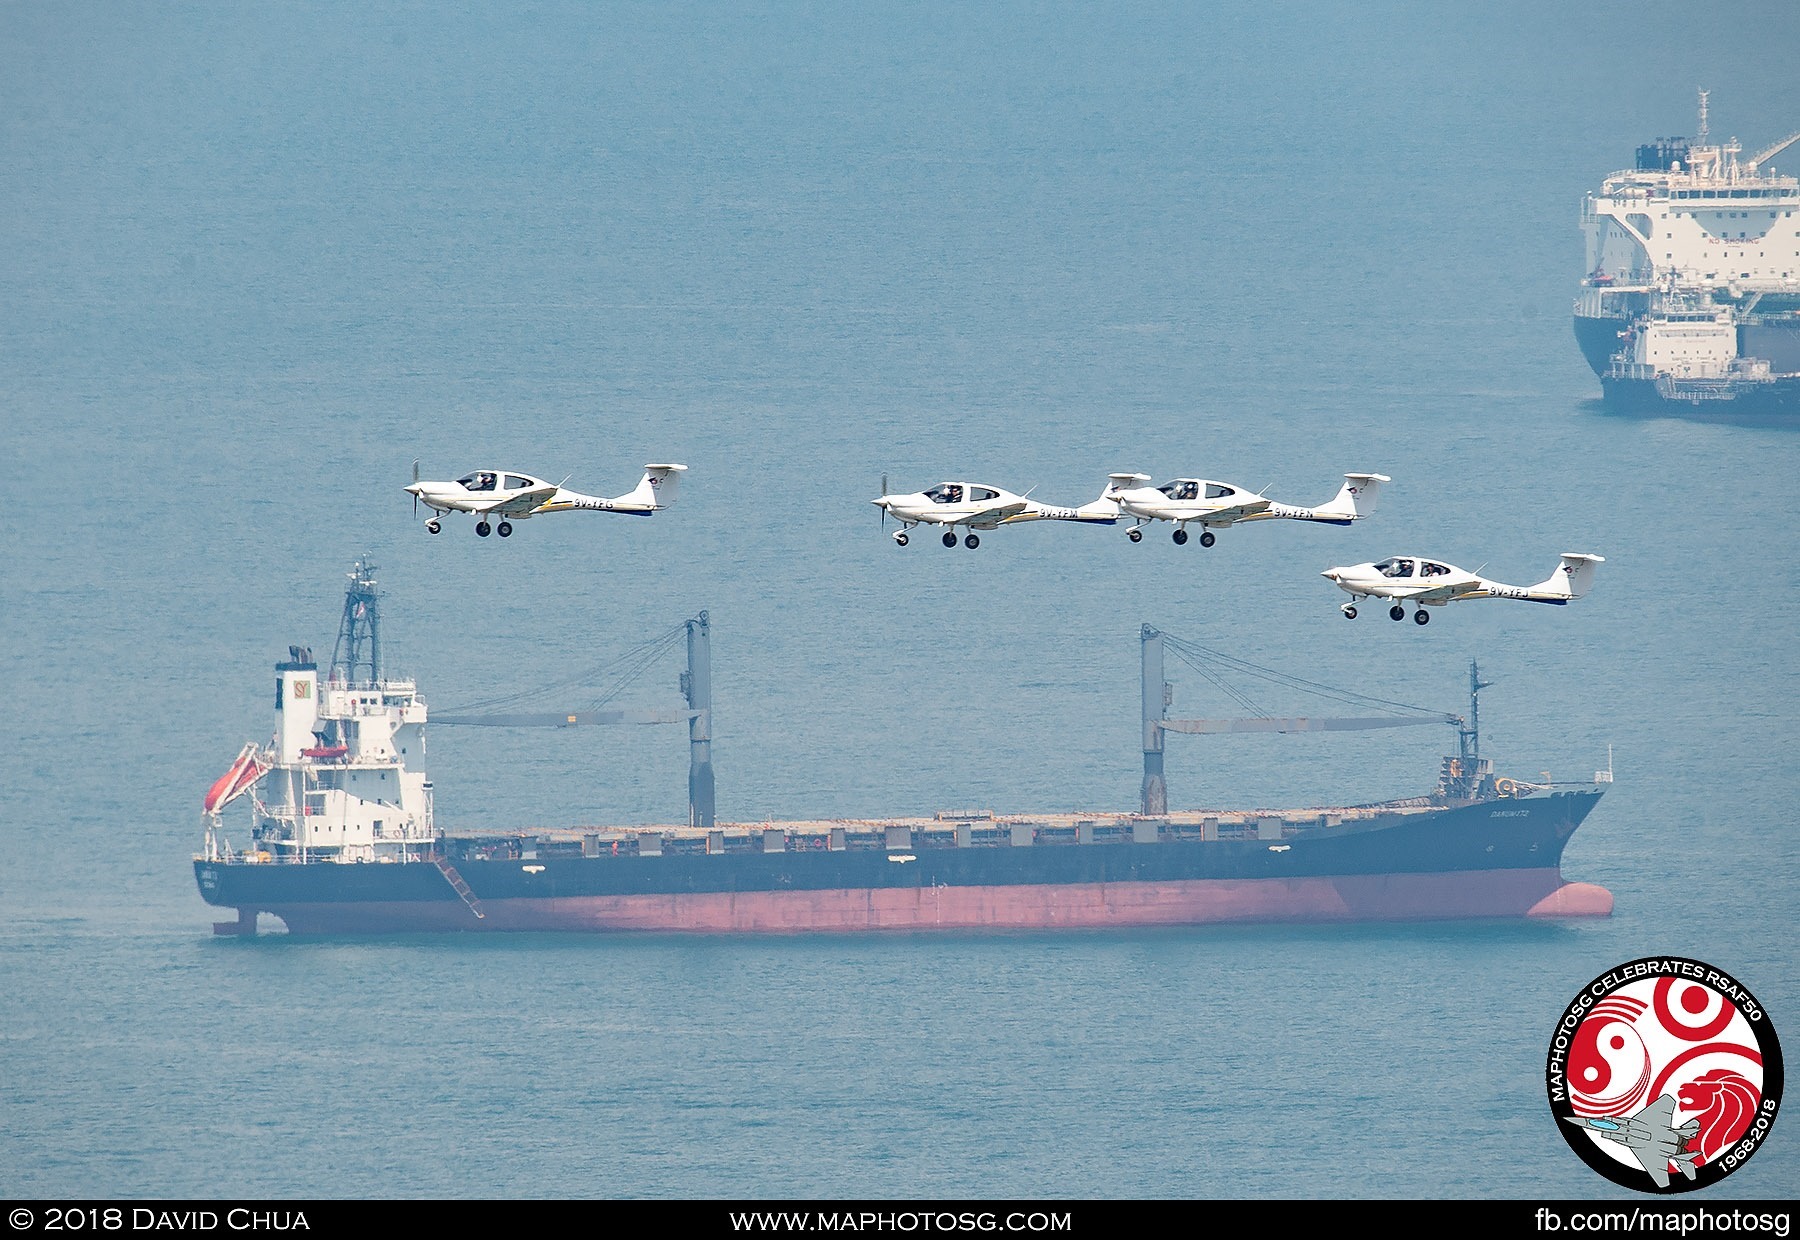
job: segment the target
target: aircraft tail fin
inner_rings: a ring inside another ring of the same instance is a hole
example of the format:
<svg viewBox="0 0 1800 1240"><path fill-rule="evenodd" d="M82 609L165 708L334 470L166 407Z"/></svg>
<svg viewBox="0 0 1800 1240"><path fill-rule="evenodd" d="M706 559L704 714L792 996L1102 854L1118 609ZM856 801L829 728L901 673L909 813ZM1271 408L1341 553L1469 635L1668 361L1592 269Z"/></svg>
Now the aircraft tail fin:
<svg viewBox="0 0 1800 1240"><path fill-rule="evenodd" d="M1109 479L1108 485L1103 489L1097 498L1081 506L1076 510L1078 519L1097 522L1114 522L1120 516L1120 505L1116 497L1118 490L1116 480L1122 477L1139 478L1143 475L1112 475Z"/></svg>
<svg viewBox="0 0 1800 1240"><path fill-rule="evenodd" d="M1564 553L1556 570L1544 581L1530 588L1532 593L1572 600L1581 598L1591 589L1598 564L1604 562L1604 557L1583 553Z"/></svg>
<svg viewBox="0 0 1800 1240"><path fill-rule="evenodd" d="M1115 501L1121 492L1134 489L1152 480L1150 475L1132 472L1116 472L1109 474L1108 484L1101 498Z"/></svg>
<svg viewBox="0 0 1800 1240"><path fill-rule="evenodd" d="M1355 520L1372 515L1376 508L1381 485L1393 480L1388 476L1371 473L1350 473L1344 475L1345 481L1336 496L1328 503L1314 510L1322 519Z"/></svg>
<svg viewBox="0 0 1800 1240"><path fill-rule="evenodd" d="M685 464L653 464L647 464L645 474L634 491L616 501L623 504L641 505L646 508L657 509L671 507L677 498L680 474L688 468Z"/></svg>

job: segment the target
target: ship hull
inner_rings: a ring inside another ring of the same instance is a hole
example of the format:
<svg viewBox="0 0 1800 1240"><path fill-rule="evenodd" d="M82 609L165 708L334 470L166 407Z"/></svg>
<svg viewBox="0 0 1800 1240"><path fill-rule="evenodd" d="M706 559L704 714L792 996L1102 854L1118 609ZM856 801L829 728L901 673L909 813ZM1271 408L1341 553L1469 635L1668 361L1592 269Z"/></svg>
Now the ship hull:
<svg viewBox="0 0 1800 1240"><path fill-rule="evenodd" d="M1607 402L1623 408L1667 407L1689 409L1689 402L1670 405L1660 400L1646 403L1639 393L1627 387L1615 392L1605 381L1614 355L1621 350L1621 334L1629 327L1634 316L1623 312L1598 316L1576 315L1572 323L1577 343L1594 374L1602 380ZM1738 357L1767 360L1774 376L1800 375L1800 316L1790 314L1740 322L1738 326ZM1781 397L1760 402L1785 412L1791 410L1791 404L1780 404ZM1784 398L1791 402L1794 398L1789 392Z"/></svg>
<svg viewBox="0 0 1800 1240"><path fill-rule="evenodd" d="M518 858L389 864L196 862L196 879L208 903L240 910L221 932L254 932L258 914L273 914L295 935L459 931L551 931L773 933L1090 928L1253 922L1337 922L1608 915L1613 899L1602 887L1564 881L1559 871L1563 846L1599 797L1597 790L1389 814L1253 839L708 854Z"/></svg>
<svg viewBox="0 0 1800 1240"><path fill-rule="evenodd" d="M273 914L295 935L374 934L459 931L680 932L718 934L773 934L890 931L1087 929L1244 923L1369 922L1490 918L1607 916L1613 911L1611 893L1591 884L1564 882L1556 869L1541 869L1298 880L1199 880L1182 882L906 889L843 889L801 892L756 892L519 899L485 903L482 918L461 904L369 901L334 904L280 904L257 911ZM242 918L224 929L236 934L244 928Z"/></svg>
<svg viewBox="0 0 1800 1240"><path fill-rule="evenodd" d="M1575 337L1584 357L1597 377L1604 376L1609 368L1612 356L1621 350L1621 333L1630 325L1631 317L1625 314L1598 316L1578 315L1573 320Z"/></svg>
<svg viewBox="0 0 1800 1240"><path fill-rule="evenodd" d="M1681 380L1666 376L1655 380L1602 376L1602 389L1607 406L1623 411L1676 414L1685 416L1710 415L1735 417L1800 414L1800 374L1768 380Z"/></svg>

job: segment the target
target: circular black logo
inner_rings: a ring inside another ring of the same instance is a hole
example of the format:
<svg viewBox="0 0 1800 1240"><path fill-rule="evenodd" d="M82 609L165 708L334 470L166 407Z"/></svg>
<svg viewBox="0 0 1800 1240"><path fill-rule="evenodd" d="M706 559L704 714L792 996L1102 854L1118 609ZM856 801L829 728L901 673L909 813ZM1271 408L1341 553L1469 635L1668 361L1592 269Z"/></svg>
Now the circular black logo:
<svg viewBox="0 0 1800 1240"><path fill-rule="evenodd" d="M1750 1158L1771 1130L1779 1105L1784 1073L1779 1045L1770 1017L1741 983L1708 963L1676 957L1648 957L1615 967L1586 985L1567 1006L1552 1035L1546 1069L1547 1098L1564 1139L1589 1166L1615 1183L1649 1193L1685 1193L1718 1182Z"/></svg>

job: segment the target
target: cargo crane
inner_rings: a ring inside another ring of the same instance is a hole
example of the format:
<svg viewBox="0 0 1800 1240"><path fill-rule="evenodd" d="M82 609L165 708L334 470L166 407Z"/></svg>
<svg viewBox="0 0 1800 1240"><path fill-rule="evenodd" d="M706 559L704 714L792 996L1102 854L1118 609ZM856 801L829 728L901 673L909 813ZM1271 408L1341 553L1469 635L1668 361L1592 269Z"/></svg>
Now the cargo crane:
<svg viewBox="0 0 1800 1240"><path fill-rule="evenodd" d="M1144 624L1141 630L1143 779L1141 789L1141 814L1151 818L1168 813L1164 763L1164 737L1167 732L1202 734L1380 729L1425 724L1449 724L1458 728L1459 755L1444 760L1439 795L1449 800L1475 799L1492 769L1479 756L1478 693L1493 682L1481 681L1475 662L1470 664L1470 713L1466 718L1323 686L1243 661L1180 639ZM1248 699L1224 683L1215 670L1219 665L1347 703L1377 708L1397 713L1343 717L1278 717L1262 714L1216 719L1168 719L1173 690L1163 673L1166 648L1248 708L1256 709Z"/></svg>
<svg viewBox="0 0 1800 1240"><path fill-rule="evenodd" d="M687 664L678 681L688 709L642 710L579 710L512 712L489 711L546 693L540 689L475 704L458 712L434 716L433 723L455 726L562 727L614 724L659 724L687 722L689 729L690 759L689 782L689 826L712 828L716 823L715 786L711 755L710 628L708 612L703 611L610 663L584 672L558 688L565 688L622 666L607 699L635 679L653 661L685 633Z"/></svg>
<svg viewBox="0 0 1800 1240"><path fill-rule="evenodd" d="M688 723L690 751L689 796L690 825L710 827L715 823L715 790L710 748L710 629L706 610L609 664L581 673L559 689L624 666L608 697L617 693L685 632L688 664L678 683L688 706L685 710L583 710L548 712L483 713L484 709L512 705L546 691L538 690L476 704L459 712L433 716L431 723L450 726L557 727L611 724ZM327 683L346 685L382 682L379 601L373 561L367 555L353 564ZM250 785L246 783L214 801L209 795L208 810L216 810Z"/></svg>

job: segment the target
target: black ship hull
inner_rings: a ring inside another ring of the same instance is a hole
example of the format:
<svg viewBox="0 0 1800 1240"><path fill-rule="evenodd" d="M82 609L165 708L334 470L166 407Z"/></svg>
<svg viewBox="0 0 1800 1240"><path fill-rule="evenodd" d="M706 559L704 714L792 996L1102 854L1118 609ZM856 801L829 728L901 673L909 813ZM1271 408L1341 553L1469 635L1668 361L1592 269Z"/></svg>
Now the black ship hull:
<svg viewBox="0 0 1800 1240"><path fill-rule="evenodd" d="M1429 808L1397 808L1341 821L1295 819L1247 838L1173 838L1166 826L1104 842L1023 842L937 847L919 832L904 846L804 848L785 840L776 850L613 855L448 856L435 861L357 864L197 859L195 878L207 903L239 910L238 921L217 926L221 933L255 932L258 914L273 914L294 934L541 930L774 933L979 928L1025 929L1270 921L1365 921L1609 914L1613 899L1603 888L1562 880L1559 867L1564 845L1602 794L1596 789Z"/></svg>

